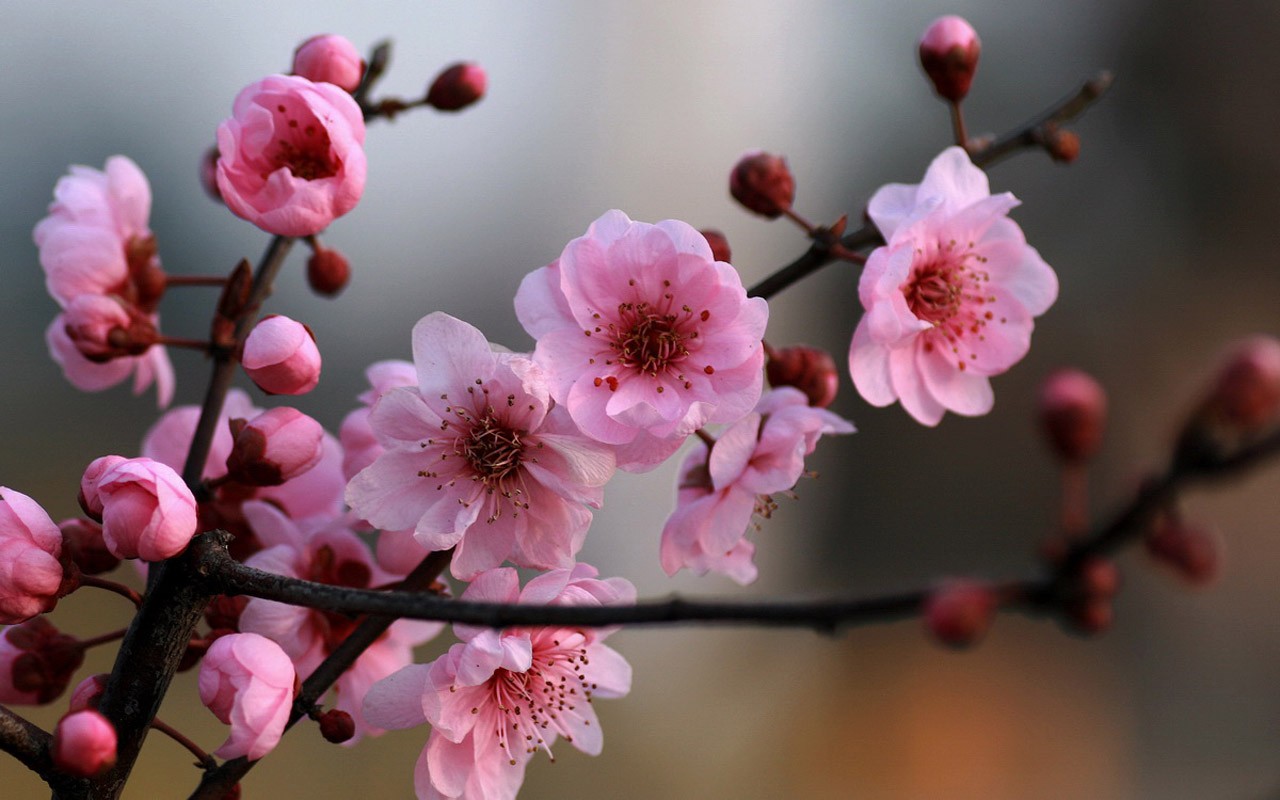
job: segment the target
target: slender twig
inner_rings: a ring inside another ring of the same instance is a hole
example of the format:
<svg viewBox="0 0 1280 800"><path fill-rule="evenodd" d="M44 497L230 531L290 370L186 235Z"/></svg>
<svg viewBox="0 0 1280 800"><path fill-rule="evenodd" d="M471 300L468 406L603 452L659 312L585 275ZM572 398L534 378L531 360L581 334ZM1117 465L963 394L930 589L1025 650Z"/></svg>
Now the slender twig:
<svg viewBox="0 0 1280 800"><path fill-rule="evenodd" d="M85 649L117 641L123 639L127 630L123 628L96 636L79 640L78 644L81 649Z"/></svg>
<svg viewBox="0 0 1280 800"><path fill-rule="evenodd" d="M953 101L948 104L950 109L955 144L966 149L969 141L962 108L960 101Z"/></svg>
<svg viewBox="0 0 1280 800"><path fill-rule="evenodd" d="M165 335L159 335L155 343L169 347L182 348L195 350L203 352L208 352L212 349L213 345L209 340L204 340L185 337L177 337Z"/></svg>
<svg viewBox="0 0 1280 800"><path fill-rule="evenodd" d="M215 286L220 287L225 285L227 281L227 276L170 275L166 275L165 282L167 287L211 287Z"/></svg>
<svg viewBox="0 0 1280 800"><path fill-rule="evenodd" d="M188 737L170 725L155 717L150 724L153 729L165 735L186 749L196 757L198 766L204 769L213 769L216 765L216 761L193 741Z"/></svg>
<svg viewBox="0 0 1280 800"><path fill-rule="evenodd" d="M80 586L86 586L101 589L112 592L128 599L136 606L140 606L143 598L133 589L120 583L99 577L81 574L80 579Z"/></svg>

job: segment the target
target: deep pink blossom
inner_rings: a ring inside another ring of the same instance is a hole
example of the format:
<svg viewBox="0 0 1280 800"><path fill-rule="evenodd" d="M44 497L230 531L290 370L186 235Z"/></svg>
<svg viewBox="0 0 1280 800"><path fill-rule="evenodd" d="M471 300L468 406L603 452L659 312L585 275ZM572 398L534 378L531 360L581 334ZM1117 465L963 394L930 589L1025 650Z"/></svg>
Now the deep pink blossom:
<svg viewBox="0 0 1280 800"><path fill-rule="evenodd" d="M64 716L58 723L54 731L50 754L54 763L60 770L80 777L94 777L115 765L117 753L117 737L115 729L103 715L93 710L79 710Z"/></svg>
<svg viewBox="0 0 1280 800"><path fill-rule="evenodd" d="M320 517L294 522L268 503L253 500L244 504L244 514L264 549L247 559L247 565L276 574L331 584L362 588L389 583L395 578L372 564L368 546L352 532L350 516L334 518ZM308 676L357 625L356 618L255 598L247 603L239 619L240 631L259 633L278 643L294 663L299 676ZM355 742L365 733L375 735L383 731L366 723L360 709L369 686L413 661L413 648L437 636L444 624L399 619L344 672L334 687L337 695L336 707L350 714L355 724Z"/></svg>
<svg viewBox="0 0 1280 800"><path fill-rule="evenodd" d="M493 350L478 329L445 314L436 313L421 319L413 329L413 350L419 386L393 389L379 398L369 422L386 451L349 483L345 497L358 516L387 531L414 528L418 541L432 551L457 547L450 566L455 576L465 580L508 559L520 565L544 569L572 565L592 518L584 504L599 508L604 486L615 468L611 449L581 435L561 407L553 408L542 373L528 357Z"/></svg>
<svg viewBox="0 0 1280 800"><path fill-rule="evenodd" d="M101 508L103 538L108 550L118 558L138 558L152 562L165 560L182 552L197 531L196 503L191 491L171 467L149 458L124 459L118 456L105 456L89 465L85 475L97 477L82 480L82 492L87 510Z"/></svg>
<svg viewBox="0 0 1280 800"><path fill-rule="evenodd" d="M257 323L246 338L241 360L244 370L259 388L272 394L299 395L311 391L319 381L321 369L321 357L310 328L283 315L269 315Z"/></svg>
<svg viewBox="0 0 1280 800"><path fill-rule="evenodd" d="M240 426L235 435L232 451L227 460L228 471L234 480L253 486L277 486L303 474L319 463L323 455L325 431L317 421L293 408L284 406L267 410Z"/></svg>
<svg viewBox="0 0 1280 800"><path fill-rule="evenodd" d="M683 222L668 220L654 225L632 221L616 209L594 221L584 236L569 242L557 261L526 276L515 298L516 313L526 330L538 340L534 360L548 372L553 400L562 405L585 434L617 447L620 469L647 470L671 455L689 434L708 423L729 423L748 413L759 397L762 385L763 352L761 342L769 311L763 298L748 299L737 272L729 264L715 261L704 235Z"/></svg>
<svg viewBox="0 0 1280 800"><path fill-rule="evenodd" d="M198 681L200 699L219 720L231 726L229 737L213 754L227 760L242 756L250 760L257 760L273 749L279 742L290 713L297 677L292 662L279 645L267 638L254 633L241 633L224 636L215 641L202 660Z"/></svg>
<svg viewBox="0 0 1280 800"><path fill-rule="evenodd" d="M990 195L986 174L974 166L963 149L953 146L934 159L920 185L889 184L876 192L867 210L888 244L871 253L860 279L859 296L865 312L850 343L849 365L856 388L873 405L884 406L898 400L912 417L926 425L937 425L946 410L969 416L987 414L994 402L989 377L1006 371L1027 353L1035 317L1045 312L1057 297L1057 277L1006 214L1019 202L1009 193Z"/></svg>
<svg viewBox="0 0 1280 800"><path fill-rule="evenodd" d="M273 75L244 88L234 101L232 117L225 120L216 131L218 148L217 183L225 204L236 214L268 232L285 236L304 236L319 233L336 218L352 210L362 196L366 175L366 159L363 149L365 128L361 111L349 93L329 83L314 83L302 77Z"/></svg>
<svg viewBox="0 0 1280 800"><path fill-rule="evenodd" d="M294 53L293 73L315 82L325 82L333 84L349 92L354 91L359 85L365 66L359 52L349 40L339 35L325 34L311 37L301 44Z"/></svg>
<svg viewBox="0 0 1280 800"><path fill-rule="evenodd" d="M418 798L479 798L507 800L516 796L532 753L549 749L561 735L584 753L596 756L602 749L602 731L591 700L625 696L631 687L631 668L621 655L602 643L611 631L560 627L509 628L500 631L454 626L461 642L430 664L408 666L372 687L365 701L365 718L386 728L409 728L428 722L433 728L414 773ZM598 580L596 569L580 563L571 570L554 570L533 579L521 590L515 569L503 568L482 573L465 591L463 600L550 605L599 605L635 602L634 588L623 579Z"/></svg>
<svg viewBox="0 0 1280 800"><path fill-rule="evenodd" d="M669 575L685 566L700 575L710 571L723 573L742 585L757 578L753 544L744 538L754 514L768 517L775 506L771 495L790 490L804 473L804 457L812 453L821 435L851 433L854 426L827 410L809 406L805 395L797 389L783 386L764 395L755 411L722 432L709 452L702 445L686 458L681 469L676 508L663 527L660 553L662 566Z"/></svg>
<svg viewBox="0 0 1280 800"><path fill-rule="evenodd" d="M83 665L84 649L77 639L61 632L44 616L38 616L20 624L0 629L0 703L13 704L45 704L53 701L65 691L74 673Z"/></svg>
<svg viewBox="0 0 1280 800"><path fill-rule="evenodd" d="M26 495L6 487L0 487L0 624L17 624L53 609L63 586L64 570L60 562L62 550L62 534L58 527L40 505Z"/></svg>

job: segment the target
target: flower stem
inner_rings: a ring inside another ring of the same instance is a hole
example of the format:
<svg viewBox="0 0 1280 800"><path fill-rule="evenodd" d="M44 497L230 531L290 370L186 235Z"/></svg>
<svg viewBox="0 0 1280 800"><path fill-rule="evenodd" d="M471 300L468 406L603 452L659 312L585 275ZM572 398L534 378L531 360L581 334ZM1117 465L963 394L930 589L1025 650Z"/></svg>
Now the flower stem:
<svg viewBox="0 0 1280 800"><path fill-rule="evenodd" d="M79 640L78 645L82 650L86 650L92 647L113 642L123 639L127 631L124 627L117 630L86 639Z"/></svg>
<svg viewBox="0 0 1280 800"><path fill-rule="evenodd" d="M185 748L195 756L199 766L206 770L216 768L216 761L207 753L189 738L168 724L156 717L151 723L151 728L167 736Z"/></svg>
<svg viewBox="0 0 1280 800"><path fill-rule="evenodd" d="M81 575L80 580L80 585L103 589L117 594L128 599L137 607L142 604L142 597L134 590L122 584L95 576Z"/></svg>

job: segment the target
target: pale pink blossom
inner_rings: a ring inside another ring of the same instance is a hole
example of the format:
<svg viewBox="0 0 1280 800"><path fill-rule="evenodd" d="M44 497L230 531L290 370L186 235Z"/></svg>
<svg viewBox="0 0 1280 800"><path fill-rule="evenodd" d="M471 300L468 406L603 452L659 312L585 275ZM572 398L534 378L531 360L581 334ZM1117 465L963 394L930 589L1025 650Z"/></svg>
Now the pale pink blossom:
<svg viewBox="0 0 1280 800"><path fill-rule="evenodd" d="M281 315L269 315L258 322L245 339L241 360L242 367L258 387L272 394L299 395L311 391L319 381L321 369L321 357L310 329L301 323Z"/></svg>
<svg viewBox="0 0 1280 800"><path fill-rule="evenodd" d="M241 633L224 636L216 640L203 658L198 679L198 688L201 701L221 721L232 726L228 738L213 754L220 758L229 759L239 757L256 760L272 750L279 742L290 713L297 677L292 662L277 643L255 633Z"/></svg>
<svg viewBox="0 0 1280 800"><path fill-rule="evenodd" d="M293 73L315 82L325 82L333 84L349 92L354 91L359 85L364 69L364 62L355 46L347 38L333 34L325 34L311 37L301 44L294 53Z"/></svg>
<svg viewBox="0 0 1280 800"><path fill-rule="evenodd" d="M235 434L232 451L227 460L227 467L232 479L252 486L276 486L303 474L319 463L322 457L325 432L316 420L291 407L277 407L264 412L245 423Z"/></svg>
<svg viewBox="0 0 1280 800"><path fill-rule="evenodd" d="M572 565L592 518L584 504L599 508L604 486L615 470L612 450L581 435L560 406L553 408L541 370L527 357L493 350L478 329L445 314L436 313L421 319L413 329L413 350L419 386L391 390L378 399L369 422L386 451L349 483L345 497L357 515L386 531L414 528L417 540L431 551L456 547L451 566L454 576L465 580L508 559L520 565L544 569Z"/></svg>
<svg viewBox="0 0 1280 800"><path fill-rule="evenodd" d="M430 664L407 666L373 687L365 700L365 717L386 728L400 729L430 723L433 728L415 769L415 786L418 798L478 798L508 800L515 797L533 752L549 750L560 736L588 755L600 754L603 734L591 700L625 696L631 687L631 668L621 655L602 643L611 631L562 627L532 627L495 630L454 626L461 642ZM521 591L515 569L501 568L483 573L465 590L463 600L548 605L603 605L635 602L634 588L623 579L598 580L596 569L580 563L572 569L555 570L535 578Z"/></svg>
<svg viewBox="0 0 1280 800"><path fill-rule="evenodd" d="M739 276L730 264L715 261L705 236L683 222L668 220L654 225L633 221L616 209L594 221L585 235L570 242L557 261L526 276L515 298L516 313L525 329L538 340L534 360L548 372L553 400L564 406L584 434L617 447L620 469L647 470L671 455L689 434L708 423L729 423L747 414L759 398L762 385L763 352L761 342L769 313L764 299L747 297Z"/></svg>
<svg viewBox="0 0 1280 800"><path fill-rule="evenodd" d="M151 198L148 182L136 164L122 155L109 158L103 171L76 165L57 183L49 213L33 230L49 292L67 312L55 319L45 335L51 354L73 386L86 391L101 391L134 376L133 393L139 394L155 382L160 407L167 406L173 397L174 373L165 348L153 342L159 322L155 309L164 290L165 278L155 254L155 239L148 227ZM104 340L114 326L126 333L125 340L108 349Z"/></svg>
<svg viewBox="0 0 1280 800"><path fill-rule="evenodd" d="M676 508L663 527L660 552L663 569L670 575L685 567L700 575L713 571L724 574L743 585L757 578L753 544L744 538L754 514L768 517L776 506L771 495L790 490L804 473L804 458L813 452L821 435L852 433L853 426L832 412L810 406L803 392L784 386L766 393L754 411L722 432L709 452L701 445L685 459L681 469Z"/></svg>
<svg viewBox="0 0 1280 800"><path fill-rule="evenodd" d="M244 503L243 513L264 549L250 557L245 564L274 574L355 588L367 588L391 582L395 578L372 564L368 546L352 532L350 516L334 518L319 517L294 522L268 503L253 501ZM308 676L356 626L357 619L306 608L256 598L250 599L239 618L240 631L259 633L277 642L294 663L299 676ZM377 735L383 731L366 723L361 712L363 698L372 684L413 661L413 648L435 637L443 628L443 623L399 619L375 643L369 646L335 684L336 707L350 714L356 726L352 744L365 734Z"/></svg>
<svg viewBox="0 0 1280 800"><path fill-rule="evenodd" d="M191 491L171 467L149 458L124 459L118 456L105 456L88 465L86 475L98 477L83 480L81 489L87 510L101 508L103 538L108 550L118 558L137 558L152 562L165 560L182 552L197 531L196 501Z"/></svg>
<svg viewBox="0 0 1280 800"><path fill-rule="evenodd" d="M68 714L59 721L54 731L50 754L55 765L62 771L81 777L94 777L115 765L117 754L117 737L115 729L103 715L93 710L80 710Z"/></svg>
<svg viewBox="0 0 1280 800"><path fill-rule="evenodd" d="M921 185L884 185L871 199L868 212L888 244L872 251L860 279L859 296L865 312L852 339L848 362L856 388L869 403L881 407L899 400L907 412L923 425L936 425L947 410L970 417L987 413L994 403L989 377L1006 371L1028 352L1034 317L1044 313L1057 297L1057 277L1006 214L1019 203L1009 192L991 196L986 175L972 163L963 149L951 146L932 162Z"/></svg>
<svg viewBox="0 0 1280 800"><path fill-rule="evenodd" d="M0 624L17 624L54 609L63 587L64 571L60 559L62 552L62 533L45 510L30 497L7 487L0 487Z"/></svg>
<svg viewBox="0 0 1280 800"><path fill-rule="evenodd" d="M338 217L353 209L363 193L367 166L363 147L365 128L361 110L348 92L330 83L314 83L300 76L271 75L243 89L234 101L232 115L219 126L217 133L218 150L217 181L222 198L232 212L270 233L285 236L304 236L319 233Z"/></svg>

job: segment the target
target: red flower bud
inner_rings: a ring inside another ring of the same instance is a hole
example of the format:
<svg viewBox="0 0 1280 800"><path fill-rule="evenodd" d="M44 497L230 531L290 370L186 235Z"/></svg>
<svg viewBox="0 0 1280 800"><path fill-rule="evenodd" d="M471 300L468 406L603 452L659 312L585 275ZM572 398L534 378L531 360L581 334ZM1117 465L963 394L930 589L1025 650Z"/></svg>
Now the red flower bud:
<svg viewBox="0 0 1280 800"><path fill-rule="evenodd" d="M319 716L318 721L322 736L331 743L339 744L349 740L355 735L355 727L354 720L348 712L337 709L332 709Z"/></svg>
<svg viewBox="0 0 1280 800"><path fill-rule="evenodd" d="M751 151L742 156L731 173L729 184L730 195L748 210L771 219L778 217L791 207L795 194L794 179L784 158L759 151Z"/></svg>
<svg viewBox="0 0 1280 800"><path fill-rule="evenodd" d="M727 239L723 233L714 229L703 229L700 232L707 241L712 251L714 260L727 263L731 263L731 251Z"/></svg>
<svg viewBox="0 0 1280 800"><path fill-rule="evenodd" d="M1086 461L1096 453L1101 443L1106 420L1107 400L1105 392L1097 381L1081 370L1063 369L1052 374L1042 385L1040 395L1040 418L1043 429L1051 446L1057 455L1066 462L1075 463Z"/></svg>
<svg viewBox="0 0 1280 800"><path fill-rule="evenodd" d="M459 63L449 67L439 74L431 85L426 96L426 103L441 111L458 111L478 101L484 96L487 86L487 76L485 71L480 65L473 63Z"/></svg>
<svg viewBox="0 0 1280 800"><path fill-rule="evenodd" d="M1227 354L1209 400L1209 405L1216 414L1227 423L1245 430L1255 430L1275 421L1280 407L1280 341L1268 335L1258 335L1235 344Z"/></svg>
<svg viewBox="0 0 1280 800"><path fill-rule="evenodd" d="M827 408L835 399L839 383L839 371L832 356L823 349L801 345L778 349L771 355L766 365L766 375L771 387L792 386L803 392L808 397L811 407Z"/></svg>
<svg viewBox="0 0 1280 800"><path fill-rule="evenodd" d="M306 270L308 284L315 293L328 297L333 297L339 294L349 282L351 272L349 262L343 254L335 250L317 247L308 260Z"/></svg>
<svg viewBox="0 0 1280 800"><path fill-rule="evenodd" d="M935 589L925 602L924 621L929 632L942 643L958 648L968 647L981 639L989 627L998 606L996 592L987 584L971 580L960 579L951 581Z"/></svg>
<svg viewBox="0 0 1280 800"><path fill-rule="evenodd" d="M981 44L976 32L966 20L957 16L949 15L938 18L927 28L919 43L919 57L925 71L939 96L952 102L958 102L967 96L979 59Z"/></svg>
<svg viewBox="0 0 1280 800"><path fill-rule="evenodd" d="M1166 519L1157 523L1143 540L1148 554L1156 561L1168 567L1191 587L1202 587L1212 583L1220 576L1224 550L1221 538L1215 530L1203 526L1185 523L1176 519Z"/></svg>
<svg viewBox="0 0 1280 800"><path fill-rule="evenodd" d="M122 561L109 551L104 540L101 526L93 521L73 518L63 521L59 525L62 536L62 556L71 560L84 575L98 575L113 571Z"/></svg>

